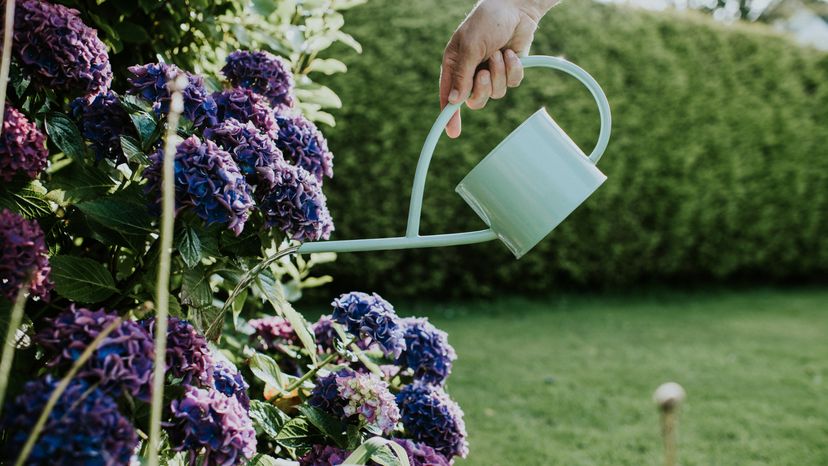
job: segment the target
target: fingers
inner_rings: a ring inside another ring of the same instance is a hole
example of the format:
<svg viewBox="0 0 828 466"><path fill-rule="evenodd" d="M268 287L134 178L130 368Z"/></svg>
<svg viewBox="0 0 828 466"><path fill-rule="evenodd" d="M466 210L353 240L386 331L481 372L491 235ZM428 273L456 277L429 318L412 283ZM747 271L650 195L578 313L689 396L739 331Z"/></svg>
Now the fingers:
<svg viewBox="0 0 828 466"><path fill-rule="evenodd" d="M501 51L497 51L488 59L488 68L490 73L492 85L491 86L491 99L499 99L505 96L507 88L507 76L505 62L503 54Z"/></svg>
<svg viewBox="0 0 828 466"><path fill-rule="evenodd" d="M492 93L492 83L490 71L486 69L481 69L476 73L474 80L474 85L472 93L466 104L470 109L475 110L483 108L486 104Z"/></svg>
<svg viewBox="0 0 828 466"><path fill-rule="evenodd" d="M515 52L511 50L506 50L504 53L505 69L507 86L511 88L516 87L520 84L524 76L523 66L522 65L519 58Z"/></svg>
<svg viewBox="0 0 828 466"><path fill-rule="evenodd" d="M456 138L460 136L461 130L461 117L459 109L452 117L446 127L446 134L451 138Z"/></svg>
<svg viewBox="0 0 828 466"><path fill-rule="evenodd" d="M483 59L485 55L480 46L480 41L471 40L461 28L452 37L445 50L441 68L440 91L441 109L449 103L461 103L471 94L474 82L476 67ZM459 110L452 118L446 128L446 132L449 137L455 138L459 136L461 131L461 120Z"/></svg>

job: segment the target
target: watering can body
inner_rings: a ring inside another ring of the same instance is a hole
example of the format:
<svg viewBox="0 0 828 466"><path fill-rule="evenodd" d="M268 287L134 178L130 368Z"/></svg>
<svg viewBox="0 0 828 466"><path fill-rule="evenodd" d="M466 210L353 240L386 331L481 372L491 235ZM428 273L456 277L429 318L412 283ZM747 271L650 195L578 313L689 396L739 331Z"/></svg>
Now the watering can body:
<svg viewBox="0 0 828 466"><path fill-rule="evenodd" d="M482 160L457 186L456 190L490 228L479 231L421 236L419 230L422 202L427 172L436 145L446 125L461 104L447 105L432 126L421 151L412 189L406 233L403 237L313 242L301 244L299 253L364 251L449 246L482 242L498 238L519 258L545 237L601 185L607 178L596 166L608 143L611 124L609 104L601 88L590 75L576 65L557 57L531 56L520 59L525 67L541 67L561 70L575 77L588 88L598 104L601 123L598 143L590 155L586 156L543 108L527 119Z"/></svg>

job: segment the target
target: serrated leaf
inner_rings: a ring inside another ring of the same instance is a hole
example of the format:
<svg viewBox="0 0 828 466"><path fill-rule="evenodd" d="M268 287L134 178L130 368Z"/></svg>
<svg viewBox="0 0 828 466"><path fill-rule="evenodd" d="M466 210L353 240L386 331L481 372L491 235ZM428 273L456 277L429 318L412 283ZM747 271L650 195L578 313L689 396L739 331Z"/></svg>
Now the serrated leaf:
<svg viewBox="0 0 828 466"><path fill-rule="evenodd" d="M53 181L49 184L49 189L58 189L64 192L63 200L67 203L72 204L92 199L98 199L114 187L114 182L109 176L98 168L79 164L72 164L60 171L58 175L53 177Z"/></svg>
<svg viewBox="0 0 828 466"><path fill-rule="evenodd" d="M346 424L330 415L316 408L306 405L299 405L298 409L318 430L329 437L341 448L346 448L348 443L347 432L347 428Z"/></svg>
<svg viewBox="0 0 828 466"><path fill-rule="evenodd" d="M207 306L201 307L189 306L186 319L195 327L197 331L203 334L208 341L215 341L220 333L222 328L220 327L215 331L209 333L209 324L214 321L220 315L220 309L214 306Z"/></svg>
<svg viewBox="0 0 828 466"><path fill-rule="evenodd" d="M258 400L251 400L250 405L249 414L256 428L275 441L281 428L291 419L274 405Z"/></svg>
<svg viewBox="0 0 828 466"><path fill-rule="evenodd" d="M86 146L79 130L75 124L67 115L57 112L50 112L46 114L44 121L47 133L50 139L63 153L76 162L82 162L86 154Z"/></svg>
<svg viewBox="0 0 828 466"><path fill-rule="evenodd" d="M158 125L155 119L147 113L143 112L139 113L131 113L130 117L139 136L142 151L146 151L149 150L155 141L156 130Z"/></svg>
<svg viewBox="0 0 828 466"><path fill-rule="evenodd" d="M261 274L256 280L256 282L268 301L274 308L278 314L285 318L291 325L303 346L310 356L314 364L317 360L316 349L316 345L313 337L308 328L308 324L304 317L295 310L286 299L283 293L282 287L279 282L267 283Z"/></svg>
<svg viewBox="0 0 828 466"><path fill-rule="evenodd" d="M91 259L72 256L55 256L50 259L52 269L51 276L55 284L56 291L61 295L73 301L84 303L97 303L108 298L118 290L110 273L103 265Z"/></svg>
<svg viewBox="0 0 828 466"><path fill-rule="evenodd" d="M322 442L324 439L323 435L314 429L311 423L303 416L299 416L287 422L280 430L275 440L281 445L288 448L304 449L308 449L313 445Z"/></svg>
<svg viewBox="0 0 828 466"><path fill-rule="evenodd" d="M192 306L199 308L207 306L212 303L212 291L209 284L209 278L204 268L199 266L183 271L180 295L181 302L186 305Z"/></svg>
<svg viewBox="0 0 828 466"><path fill-rule="evenodd" d="M147 165L151 162L142 149L139 141L132 137L127 135L121 135L120 138L121 146L125 157L131 162Z"/></svg>
<svg viewBox="0 0 828 466"><path fill-rule="evenodd" d="M276 361L272 358L262 353L256 352L251 358L249 362L250 369L257 378L267 384L276 388L280 391L284 388L284 377Z"/></svg>
<svg viewBox="0 0 828 466"><path fill-rule="evenodd" d="M110 196L91 201L82 202L76 205L78 209L93 220L115 231L129 235L140 235L147 234L153 231L151 225L152 220L147 211L145 206L134 201Z"/></svg>
<svg viewBox="0 0 828 466"><path fill-rule="evenodd" d="M47 192L40 183L39 181L23 182L15 180L7 184L4 189L0 192L0 207L14 211L29 219L39 218L48 215L52 213L51 206L46 198Z"/></svg>
<svg viewBox="0 0 828 466"><path fill-rule="evenodd" d="M188 268L192 268L199 264L202 257L201 246L201 242L196 230L192 226L186 225L179 231L178 241L176 246L181 256Z"/></svg>

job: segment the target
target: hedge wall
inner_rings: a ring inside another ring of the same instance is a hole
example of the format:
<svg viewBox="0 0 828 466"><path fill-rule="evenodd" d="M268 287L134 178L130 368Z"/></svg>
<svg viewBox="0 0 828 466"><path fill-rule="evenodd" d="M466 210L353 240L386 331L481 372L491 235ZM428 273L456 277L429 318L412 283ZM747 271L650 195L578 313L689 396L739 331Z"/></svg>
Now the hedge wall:
<svg viewBox="0 0 828 466"><path fill-rule="evenodd" d="M335 274L334 292L353 288L378 290L391 296L434 295L483 295L505 290L530 292L573 287L621 287L643 283L722 282L747 279L766 282L828 276L828 55L799 47L765 28L744 26L723 27L701 17L651 13L572 0L554 9L541 24L532 53L562 55L585 68L602 84L613 108L613 138L599 166L610 178L599 191L530 253L517 262L500 243L432 250L346 254L325 271ZM437 85L442 48L472 0L372 0L348 15L349 30L363 44L364 54L346 57L350 72L329 82L346 104L336 115L338 126L327 131L335 157L336 176L326 187L337 228L335 239L402 235L418 150L438 112ZM543 105L587 153L597 137L598 119L591 96L573 79L550 71L529 70L523 86L481 111L464 113L464 132L459 140L440 142L428 179L422 232L433 233L478 229L484 225L452 190L458 181L508 133L535 110Z"/></svg>

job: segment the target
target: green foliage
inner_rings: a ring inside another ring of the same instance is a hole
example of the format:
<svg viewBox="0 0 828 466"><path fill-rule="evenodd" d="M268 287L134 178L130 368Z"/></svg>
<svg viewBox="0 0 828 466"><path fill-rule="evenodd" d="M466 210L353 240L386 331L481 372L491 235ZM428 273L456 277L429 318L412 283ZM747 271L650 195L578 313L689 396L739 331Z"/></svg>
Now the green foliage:
<svg viewBox="0 0 828 466"><path fill-rule="evenodd" d="M532 53L564 56L588 70L604 88L613 109L614 133L600 167L609 181L533 251L517 262L500 243L435 250L345 254L333 265L321 269L336 276L336 291L369 288L395 296L423 294L478 295L504 290L539 292L562 287L622 287L641 282L664 282L799 279L828 274L828 145L828 55L796 46L765 28L744 26L723 27L702 16L656 14L586 2L565 2L546 15L536 36ZM343 57L350 65L348 74L331 81L346 105L335 113L339 125L327 134L335 155L336 177L326 185L338 239L402 235L417 155L438 111L438 76L443 47L470 4L462 0L406 2L375 0L349 14L347 23L365 50L363 57ZM523 85L479 112L464 111L464 131L458 141L445 138L438 146L428 178L422 224L422 234L478 229L484 225L453 190L462 177L516 126L542 105L587 153L597 139L598 113L590 94L575 80L548 70L529 70Z"/></svg>

